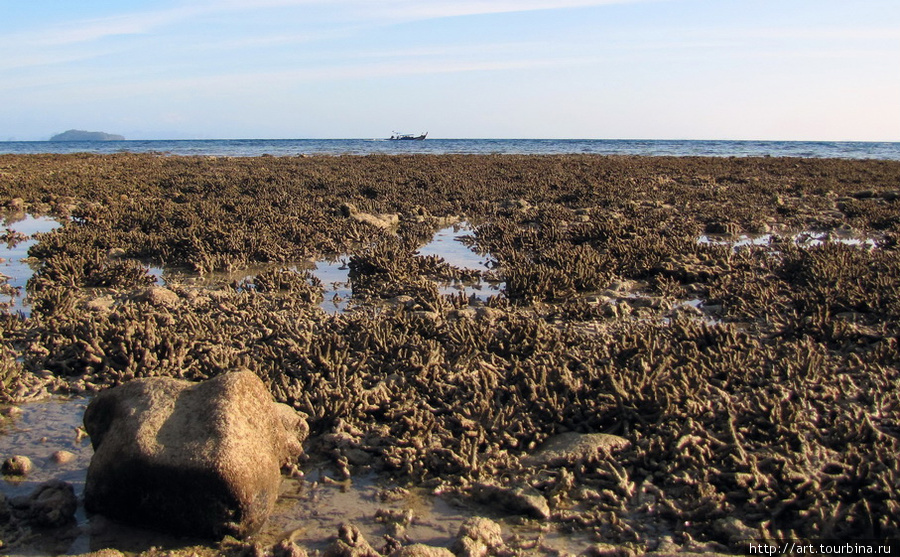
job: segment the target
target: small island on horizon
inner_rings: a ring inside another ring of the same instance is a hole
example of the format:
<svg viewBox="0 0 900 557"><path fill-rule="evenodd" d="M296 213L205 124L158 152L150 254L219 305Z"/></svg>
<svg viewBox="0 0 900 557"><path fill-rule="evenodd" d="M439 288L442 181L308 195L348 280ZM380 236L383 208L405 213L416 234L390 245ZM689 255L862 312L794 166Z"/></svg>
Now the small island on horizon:
<svg viewBox="0 0 900 557"><path fill-rule="evenodd" d="M49 141L53 142L66 141L121 141L125 140L124 136L102 132L94 132L71 129L51 137Z"/></svg>

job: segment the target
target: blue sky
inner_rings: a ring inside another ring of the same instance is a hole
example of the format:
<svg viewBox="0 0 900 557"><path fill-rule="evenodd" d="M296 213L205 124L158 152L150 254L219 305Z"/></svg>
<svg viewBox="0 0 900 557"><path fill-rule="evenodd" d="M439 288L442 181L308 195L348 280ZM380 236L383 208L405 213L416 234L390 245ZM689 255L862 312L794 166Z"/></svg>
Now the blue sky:
<svg viewBox="0 0 900 557"><path fill-rule="evenodd" d="M0 0L0 139L41 140L70 128L119 133L130 139L203 138L362 138L387 136L392 132L430 132L430 137L842 140L900 141L900 0L270 0L130 1Z"/></svg>

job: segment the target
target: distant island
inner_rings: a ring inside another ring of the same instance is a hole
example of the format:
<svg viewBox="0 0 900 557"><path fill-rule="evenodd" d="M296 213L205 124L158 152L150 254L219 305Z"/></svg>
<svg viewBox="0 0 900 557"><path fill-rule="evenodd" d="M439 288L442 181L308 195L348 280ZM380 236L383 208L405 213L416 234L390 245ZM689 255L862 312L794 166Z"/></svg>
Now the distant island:
<svg viewBox="0 0 900 557"><path fill-rule="evenodd" d="M72 129L53 136L49 139L54 142L63 141L121 141L126 140L122 135L110 134L102 132L93 132Z"/></svg>

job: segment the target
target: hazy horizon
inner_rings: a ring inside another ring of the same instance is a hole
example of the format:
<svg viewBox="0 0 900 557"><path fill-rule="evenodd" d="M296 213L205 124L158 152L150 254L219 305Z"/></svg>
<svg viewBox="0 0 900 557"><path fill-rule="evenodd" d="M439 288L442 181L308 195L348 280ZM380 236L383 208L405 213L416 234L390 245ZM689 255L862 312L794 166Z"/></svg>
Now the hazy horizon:
<svg viewBox="0 0 900 557"><path fill-rule="evenodd" d="M242 139L367 139L388 137L392 131L429 134L433 139L581 139L900 142L900 72L889 69L900 67L900 3L895 0L756 0L452 0L130 0L113 4L91 0L73 4L16 3L5 6L0 32L0 140L41 141L71 128L118 134L129 140Z"/></svg>

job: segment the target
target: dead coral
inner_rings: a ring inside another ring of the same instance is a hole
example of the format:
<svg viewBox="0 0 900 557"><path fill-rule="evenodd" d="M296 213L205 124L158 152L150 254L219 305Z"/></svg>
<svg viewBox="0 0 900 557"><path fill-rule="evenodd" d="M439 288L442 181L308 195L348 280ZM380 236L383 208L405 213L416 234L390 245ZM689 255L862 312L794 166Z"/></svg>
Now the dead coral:
<svg viewBox="0 0 900 557"><path fill-rule="evenodd" d="M478 486L540 497L539 514L560 527L589 530L602 539L651 550L671 540L729 544L750 530L761 539L897 537L900 420L898 334L900 275L896 248L900 163L879 161L601 157L440 156L219 159L125 155L3 156L0 195L9 206L67 207L74 220L42 238L31 254L46 261L28 289L34 301L31 319L9 316L3 324L5 397L23 376L51 373L69 390L89 390L150 375L203 379L240 365L260 374L277 398L309 414L316 448L345 476L359 468L465 495ZM496 260L506 291L477 309L463 296L441 296L432 279L465 277L445 262L415 253L442 215L464 215L478 224L469 243ZM354 298L397 301L376 310L328 316L316 307L320 287L291 265L316 253L349 253ZM211 289L172 286L172 303L150 303L133 295L149 285L145 266L134 259L207 271L270 262L280 265L246 283ZM615 451L598 451L543 463L534 456L546 441L560 435L609 433L627 440ZM876 246L797 242L797 232L850 230L873 234ZM734 234L769 232L767 244L700 241L710 231ZM347 217L351 213L399 214L396 232ZM673 310L695 298L695 312ZM348 547L357 539L349 528L343 539ZM109 303L90 305L101 294Z"/></svg>

